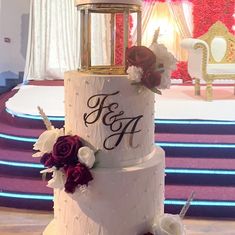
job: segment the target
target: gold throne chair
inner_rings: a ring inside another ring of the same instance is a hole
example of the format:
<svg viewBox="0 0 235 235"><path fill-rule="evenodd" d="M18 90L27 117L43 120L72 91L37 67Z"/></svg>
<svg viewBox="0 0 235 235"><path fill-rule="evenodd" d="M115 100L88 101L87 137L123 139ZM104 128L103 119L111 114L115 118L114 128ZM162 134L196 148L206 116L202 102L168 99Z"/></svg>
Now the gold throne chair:
<svg viewBox="0 0 235 235"><path fill-rule="evenodd" d="M207 33L198 38L187 38L182 40L181 45L184 48L188 50L188 71L190 75L195 81L195 95L200 95L200 82L203 81L206 83L206 100L211 102L213 98L212 85L213 81L218 79L225 80L235 80L235 36L229 32L225 25L222 22L218 21L209 28ZM235 86L234 88L234 95L235 93Z"/></svg>

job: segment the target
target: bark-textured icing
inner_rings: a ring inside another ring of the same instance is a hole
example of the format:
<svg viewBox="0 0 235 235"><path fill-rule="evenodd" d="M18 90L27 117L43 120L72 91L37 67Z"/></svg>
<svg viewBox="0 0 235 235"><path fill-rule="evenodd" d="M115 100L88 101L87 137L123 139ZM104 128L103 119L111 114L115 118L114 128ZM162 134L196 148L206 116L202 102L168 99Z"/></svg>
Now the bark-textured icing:
<svg viewBox="0 0 235 235"><path fill-rule="evenodd" d="M149 160L141 164L135 166L123 168L98 168L91 170L94 178L87 190L83 193L68 194L61 190L56 189L54 195L54 211L55 215L54 220L45 231L43 235L122 235L136 235L143 234L151 230L153 223L156 222L159 216L163 215L164 189L164 151L158 147L149 155Z"/></svg>
<svg viewBox="0 0 235 235"><path fill-rule="evenodd" d="M135 85L131 85L132 81L128 80L126 75L121 76L117 75L94 75L73 71L65 73L65 128L66 132L79 135L96 150L99 150L96 156L99 167L116 167L131 166L148 160L149 153L153 152L154 146L154 93L145 88L140 89Z"/></svg>

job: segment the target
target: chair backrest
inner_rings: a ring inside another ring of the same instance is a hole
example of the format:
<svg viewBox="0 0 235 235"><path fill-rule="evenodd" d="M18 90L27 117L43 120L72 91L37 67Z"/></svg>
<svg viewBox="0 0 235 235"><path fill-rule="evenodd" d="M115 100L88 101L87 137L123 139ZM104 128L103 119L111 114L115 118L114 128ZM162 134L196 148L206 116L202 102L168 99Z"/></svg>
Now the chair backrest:
<svg viewBox="0 0 235 235"><path fill-rule="evenodd" d="M215 64L220 63L218 64L229 63L235 63L235 36L229 32L227 28L222 22L218 21L212 25L209 29L207 33L198 38L200 39L207 42L208 45L210 50L209 59L208 63L213 64Z"/></svg>

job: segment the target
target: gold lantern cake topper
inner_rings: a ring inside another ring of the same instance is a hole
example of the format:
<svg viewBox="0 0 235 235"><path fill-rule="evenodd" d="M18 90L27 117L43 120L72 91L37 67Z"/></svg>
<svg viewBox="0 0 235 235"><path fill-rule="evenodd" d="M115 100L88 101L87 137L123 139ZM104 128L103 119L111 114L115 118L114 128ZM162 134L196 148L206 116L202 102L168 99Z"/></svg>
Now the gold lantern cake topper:
<svg viewBox="0 0 235 235"><path fill-rule="evenodd" d="M137 45L140 46L141 44L141 0L75 0L76 5L80 13L80 34L81 38L80 43L81 63L80 70L86 72L97 74L125 74L125 66L126 48L128 47L129 31L129 18L130 14L135 13L137 16ZM110 14L110 36L111 40L110 47L111 54L110 55L110 61L109 65L92 65L91 44L91 32L92 28L91 17L92 14ZM115 65L115 56L116 24L115 20L116 18L116 14L122 14L124 19L123 22L123 60L122 65Z"/></svg>

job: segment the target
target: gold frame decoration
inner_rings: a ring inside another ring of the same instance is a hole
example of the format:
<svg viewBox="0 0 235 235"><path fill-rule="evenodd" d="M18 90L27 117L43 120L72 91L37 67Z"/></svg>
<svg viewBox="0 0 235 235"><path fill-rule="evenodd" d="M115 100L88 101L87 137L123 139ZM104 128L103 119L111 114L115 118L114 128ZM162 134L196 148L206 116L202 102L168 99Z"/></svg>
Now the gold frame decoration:
<svg viewBox="0 0 235 235"><path fill-rule="evenodd" d="M235 74L230 74L225 72L224 74L208 74L207 71L207 67L208 63L211 64L234 64L234 68L235 66L235 36L229 32L225 25L222 22L218 21L210 27L207 33L206 33L200 37L199 38L207 43L209 48L210 48L211 43L214 38L220 36L218 37L223 37L227 42L227 48L224 56L220 62L215 61L211 53L211 50L209 49L209 54L207 48L204 44L199 42L194 45L194 49L196 50L198 49L202 49L202 71L203 79L205 80L206 84L206 100L208 101L212 101L213 95L212 85L213 81L219 79L223 80L224 79L235 80ZM200 80L199 78L195 78L195 95L200 95ZM235 85L234 87L234 95L235 93Z"/></svg>
<svg viewBox="0 0 235 235"><path fill-rule="evenodd" d="M141 45L141 6L132 4L119 4L97 3L94 4L87 4L77 5L77 7L80 12L80 23L81 21L80 32L81 38L80 42L81 64L81 71L86 72L100 74L125 74L125 66L126 48L128 47L129 25L129 16L132 12L137 14L137 45ZM92 54L91 56L91 13L104 14L110 14L111 16L110 24L111 38L111 46L110 65L100 66L93 66L91 63ZM122 66L115 65L115 43L116 27L115 16L119 13L123 14L124 20L124 31L123 36L124 40L123 47L123 62Z"/></svg>

